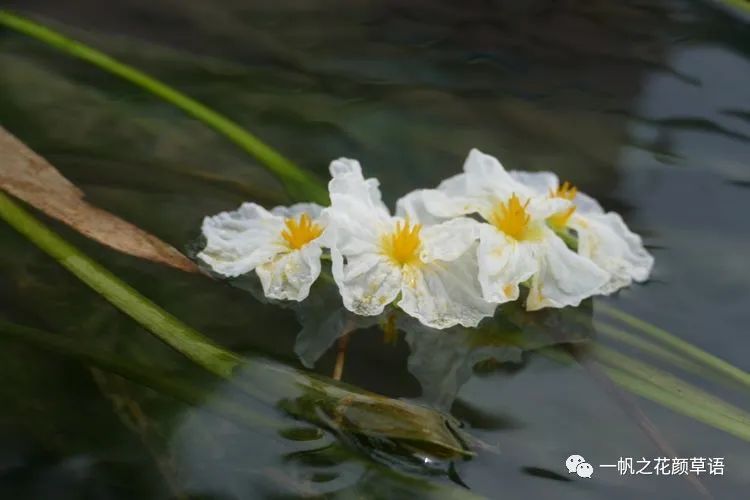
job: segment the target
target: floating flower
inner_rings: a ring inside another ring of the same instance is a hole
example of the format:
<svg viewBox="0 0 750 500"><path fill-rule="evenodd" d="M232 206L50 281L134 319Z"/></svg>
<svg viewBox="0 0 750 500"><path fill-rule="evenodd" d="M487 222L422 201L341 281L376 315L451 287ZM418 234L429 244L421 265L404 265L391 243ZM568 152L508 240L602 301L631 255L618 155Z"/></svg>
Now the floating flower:
<svg viewBox="0 0 750 500"><path fill-rule="evenodd" d="M581 192L567 182L560 185L558 177L550 172L523 172L511 171L510 176L539 195L570 200L572 205L564 210L558 212L548 218L551 227L558 232L566 232L570 229L574 230L577 237L577 253L590 260L609 273L609 280L601 286L599 293L609 294L635 281L640 282L645 281L649 276L655 261L644 247L641 238L630 230L619 215L613 212L605 212L596 200Z"/></svg>
<svg viewBox="0 0 750 500"><path fill-rule="evenodd" d="M277 207L269 211L254 203L243 203L237 211L223 212L203 220L202 230L207 242L205 247L197 256L215 272L226 277L235 277L255 270L261 281L265 295L273 299L301 301L307 297L311 286L320 274L324 225L320 219L322 207L308 203L297 204L290 207Z"/></svg>
<svg viewBox="0 0 750 500"><path fill-rule="evenodd" d="M435 216L448 218L477 212L486 222L480 226L478 252L479 279L484 299L501 304L519 298L519 284L529 281L530 289L526 304L528 311L549 307L576 306L584 299L599 291L609 278L608 274L590 260L579 255L567 247L563 241L547 224L550 217L567 217L572 211L573 203L563 196L540 195L526 185L515 180L502 166L497 159L473 149L469 154L464 165L464 172L446 180L435 190L422 190L422 199L427 210Z"/></svg>
<svg viewBox="0 0 750 500"><path fill-rule="evenodd" d="M477 222L467 218L457 218L438 224L431 224L432 220L419 216L424 213L418 196L413 195L399 201L397 216L392 216L382 201L377 180L364 178L359 163L349 159L339 159L331 163L332 180L328 186L332 205L326 211L330 222L332 269L346 308L357 314L369 316L379 314L400 296L397 306L426 325L441 329L456 325L476 326L482 318L494 314L494 305L483 300L477 276L476 248Z"/></svg>

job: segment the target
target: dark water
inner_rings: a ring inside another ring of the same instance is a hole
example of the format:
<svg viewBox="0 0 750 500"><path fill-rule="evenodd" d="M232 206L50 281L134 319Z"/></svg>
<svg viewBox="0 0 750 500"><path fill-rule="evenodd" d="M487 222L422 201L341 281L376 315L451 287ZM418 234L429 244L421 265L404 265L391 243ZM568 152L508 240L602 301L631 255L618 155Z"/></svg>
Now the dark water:
<svg viewBox="0 0 750 500"><path fill-rule="evenodd" d="M238 121L323 178L332 157L358 157L369 174L380 178L389 203L414 187L430 186L457 172L469 147L480 147L515 169L552 169L621 214L642 235L657 259L652 281L594 301L594 318L616 324L596 310L598 304L614 305L662 327L743 369L749 370L750 244L750 32L742 20L708 2L400 2L125 0L116 2L24 0L9 5L152 74ZM461 496L461 483L478 495L491 498L704 498L702 486L717 498L744 498L750 486L748 442L645 399L626 397L579 364L563 364L532 348L508 363L481 364L454 388L436 371L434 381L412 375L417 348L402 335L396 344L385 344L379 327L359 330L351 339L344 381L387 395L446 405L487 448L471 460L454 463L450 475L378 465L361 452L338 448L334 436L294 441L262 427L248 430L210 412L61 356L0 336L0 498L100 499L167 498L409 498ZM0 123L61 169L96 204L131 221L182 249L194 240L202 217L253 199L267 205L288 202L278 182L224 138L143 91L32 40L0 29ZM44 328L181 378L216 395L234 395L109 305L5 225L0 225L0 316L18 323ZM293 349L300 326L291 311L259 302L245 291L198 276L188 276L106 250L45 218L60 233L172 313L229 348L302 367ZM568 474L562 462L576 452L595 464L614 464L619 457L651 458L665 455L634 413L645 415L678 457L724 457L724 476L700 475L701 487L683 477L631 476L600 468L590 480ZM686 374L599 334L593 341L669 371L739 407L750 410L748 391ZM301 425L275 409L249 399L242 403L290 427ZM452 344L428 349L427 357L463 352L466 346ZM315 364L315 370L330 375L335 355L332 348Z"/></svg>

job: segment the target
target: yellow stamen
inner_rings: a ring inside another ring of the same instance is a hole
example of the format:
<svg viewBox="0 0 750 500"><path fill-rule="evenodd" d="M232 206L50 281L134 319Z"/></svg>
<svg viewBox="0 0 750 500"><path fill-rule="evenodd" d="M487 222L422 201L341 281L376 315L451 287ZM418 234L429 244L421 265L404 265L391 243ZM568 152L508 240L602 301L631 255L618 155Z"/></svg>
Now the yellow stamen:
<svg viewBox="0 0 750 500"><path fill-rule="evenodd" d="M566 180L564 183L555 190L550 189L549 197L557 197L565 199L572 201L575 197L577 193L577 188Z"/></svg>
<svg viewBox="0 0 750 500"><path fill-rule="evenodd" d="M312 220L308 214L304 213L298 219L288 218L285 221L285 229L280 233L289 248L295 250L301 248L311 241L319 237L323 233L323 228Z"/></svg>
<svg viewBox="0 0 750 500"><path fill-rule="evenodd" d="M526 210L530 200L528 199L523 205L514 193L507 202L500 202L495 208L491 214L489 220L494 226L509 236L517 240L522 240L526 235L528 225L530 221L530 217Z"/></svg>
<svg viewBox="0 0 750 500"><path fill-rule="evenodd" d="M567 225L568 221L577 208L573 205L547 218L549 224L559 229L564 229ZM577 194L577 188L573 185L566 181L555 190L550 189L549 196L565 199L572 202Z"/></svg>
<svg viewBox="0 0 750 500"><path fill-rule="evenodd" d="M395 229L392 233L384 235L381 240L381 246L384 253L392 260L399 265L415 264L419 262L419 252L421 245L420 233L421 229L421 224L412 224L407 220L403 222L397 222Z"/></svg>

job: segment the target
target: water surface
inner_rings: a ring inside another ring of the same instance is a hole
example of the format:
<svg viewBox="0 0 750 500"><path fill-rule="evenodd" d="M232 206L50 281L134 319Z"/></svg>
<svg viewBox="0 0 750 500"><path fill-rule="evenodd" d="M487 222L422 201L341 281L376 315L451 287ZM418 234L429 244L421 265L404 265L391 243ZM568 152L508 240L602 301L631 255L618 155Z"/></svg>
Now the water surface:
<svg viewBox="0 0 750 500"><path fill-rule="evenodd" d="M430 186L457 172L470 147L496 155L510 168L555 171L621 214L644 239L657 261L651 282L593 302L594 319L605 319L596 304L616 305L748 371L750 212L750 34L743 20L704 2L398 2L127 0L117 2L12 0L6 4L150 73L225 114L324 178L329 160L341 156L359 158L368 174L379 178L389 204L412 188ZM575 452L598 464L615 463L619 457L656 457L664 454L633 416L634 403L680 457L725 457L725 475L700 479L715 498L740 498L750 485L748 443L642 398L624 403L620 394L580 365L559 363L536 349L469 372L460 388L426 384L409 371L412 342L402 334L395 344L384 344L382 331L374 325L352 335L344 381L381 393L447 407L486 448L472 460L454 463L450 474L429 474L376 464L361 453L337 449L333 435L299 442L262 428L249 430L213 414L61 356L0 337L0 495L4 498L294 498L334 494L344 498L418 498L443 495L437 484L491 498L702 498L699 487L679 477L623 476L602 468L589 480L568 476L562 461ZM0 29L0 122L82 188L90 200L184 249L195 240L202 217L253 199L268 206L288 202L280 183L226 139L138 88L17 34ZM0 225L0 316L59 333L178 376L217 395L239 396L196 368L108 304L5 225ZM152 265L108 250L45 218L56 230L169 311L230 349L303 367L293 348L300 325L292 311L258 301L244 289ZM685 379L750 411L748 392L679 373ZM250 398L242 403L293 428L303 425ZM660 366L642 353L597 335L592 340ZM331 348L315 364L315 371L330 375L336 353ZM460 352L461 344L430 348L441 354Z"/></svg>

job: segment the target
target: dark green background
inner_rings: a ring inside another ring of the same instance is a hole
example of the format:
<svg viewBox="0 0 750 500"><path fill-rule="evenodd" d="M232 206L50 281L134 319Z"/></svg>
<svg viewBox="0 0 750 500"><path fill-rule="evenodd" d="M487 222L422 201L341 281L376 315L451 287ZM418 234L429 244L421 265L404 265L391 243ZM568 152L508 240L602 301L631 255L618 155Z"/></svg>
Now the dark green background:
<svg viewBox="0 0 750 500"><path fill-rule="evenodd" d="M378 176L389 204L412 188L430 186L457 172L470 146L497 155L509 168L555 171L624 216L657 257L652 281L605 300L634 313L749 371L750 201L750 34L747 25L706 1L557 2L341 1L140 0L96 1L11 0L3 3L150 73L234 119L302 165L325 178L328 161L341 155L360 159L369 175ZM287 441L266 430L247 431L211 414L57 356L0 337L0 498L75 499L189 498L286 498L335 492L342 497L411 498L428 496L427 483L451 483L444 477L392 475L344 452L306 453L327 443ZM142 90L25 37L0 29L0 122L82 188L90 201L127 219L182 249L195 240L202 217L252 199L269 206L287 201L279 183L227 140ZM662 455L608 391L582 370L527 352L518 363L476 374L462 387L452 409L471 433L497 449L455 466L457 476L476 493L493 498L690 498L697 491L682 478L622 477L600 469L591 480L569 480L562 461L577 452L595 464L614 463L619 456L652 457ZM94 294L6 226L0 224L0 313L8 319L68 335L222 392L226 391ZM58 231L172 313L233 350L262 354L299 367L293 345L300 326L291 311L260 303L240 289L118 255L45 218ZM725 457L725 476L703 479L716 498L741 498L750 488L748 444L646 401L638 402L681 456ZM409 347L402 337L395 346L383 344L380 330L368 327L352 338L344 380L391 396L420 398L420 383L407 369ZM690 380L747 409L748 395ZM334 355L329 351L315 367L329 375ZM133 404L145 416L138 424L129 421ZM285 418L269 409L247 402L277 419Z"/></svg>

